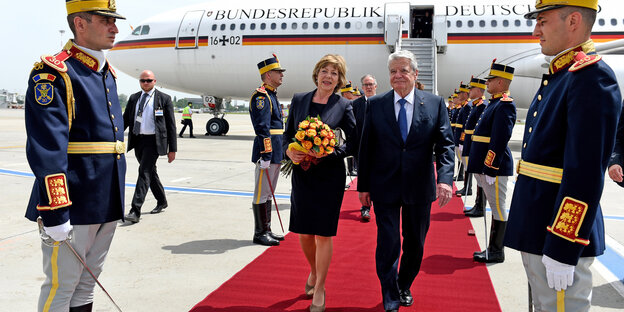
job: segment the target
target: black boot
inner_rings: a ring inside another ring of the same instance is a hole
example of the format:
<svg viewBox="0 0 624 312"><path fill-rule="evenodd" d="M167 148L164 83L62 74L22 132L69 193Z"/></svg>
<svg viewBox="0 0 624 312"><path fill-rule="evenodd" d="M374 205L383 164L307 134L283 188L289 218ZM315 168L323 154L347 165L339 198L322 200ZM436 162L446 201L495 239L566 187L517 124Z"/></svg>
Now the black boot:
<svg viewBox="0 0 624 312"><path fill-rule="evenodd" d="M88 304L76 307L70 307L69 312L91 312L92 310L93 303L90 303Z"/></svg>
<svg viewBox="0 0 624 312"><path fill-rule="evenodd" d="M477 187L477 194L475 202L473 208L464 212L465 216L472 217L482 217L484 214L485 209L486 205L486 197L484 191L481 187Z"/></svg>
<svg viewBox="0 0 624 312"><path fill-rule="evenodd" d="M279 241L276 240L269 236L266 226L267 222L267 207L268 209L266 202L261 204L252 204L254 216L255 226L253 241L253 243L258 244L269 246L274 246L279 245Z"/></svg>
<svg viewBox="0 0 624 312"><path fill-rule="evenodd" d="M487 249L488 253L488 258L486 259L485 251L477 252L474 253L473 258L475 261L485 263L501 263L505 261L503 241L505 233L506 225L505 221L492 220L492 222L489 245Z"/></svg>
<svg viewBox="0 0 624 312"><path fill-rule="evenodd" d="M463 181L464 179L464 170L463 163L460 162L459 165L458 174L454 179L454 181Z"/></svg>
<svg viewBox="0 0 624 312"><path fill-rule="evenodd" d="M456 196L470 196L472 195L472 184L471 186L472 178L472 173L465 172L464 187L460 190L456 191ZM468 194L466 195L466 189Z"/></svg>
<svg viewBox="0 0 624 312"><path fill-rule="evenodd" d="M279 241L283 241L284 240L284 236L282 235L276 234L271 231L271 208L272 204L271 200L269 200L266 202L267 208L267 225L266 227L268 231L269 236L274 239Z"/></svg>

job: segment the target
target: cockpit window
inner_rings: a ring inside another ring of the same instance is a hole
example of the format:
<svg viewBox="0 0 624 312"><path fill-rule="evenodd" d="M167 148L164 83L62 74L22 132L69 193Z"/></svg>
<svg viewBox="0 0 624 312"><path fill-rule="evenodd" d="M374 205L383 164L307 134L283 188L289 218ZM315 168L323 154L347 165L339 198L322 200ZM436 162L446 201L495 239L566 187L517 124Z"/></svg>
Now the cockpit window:
<svg viewBox="0 0 624 312"><path fill-rule="evenodd" d="M135 28L132 33L132 35L140 35L142 26L138 26L140 27Z"/></svg>
<svg viewBox="0 0 624 312"><path fill-rule="evenodd" d="M141 35L145 35L149 34L150 28L150 26L148 25L143 25L141 29Z"/></svg>

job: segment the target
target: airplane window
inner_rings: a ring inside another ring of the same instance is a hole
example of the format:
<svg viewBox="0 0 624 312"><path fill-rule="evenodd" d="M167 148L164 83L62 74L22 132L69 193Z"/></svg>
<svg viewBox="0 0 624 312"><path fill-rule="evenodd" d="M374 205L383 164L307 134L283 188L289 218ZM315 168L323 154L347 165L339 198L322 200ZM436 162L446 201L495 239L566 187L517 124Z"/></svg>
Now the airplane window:
<svg viewBox="0 0 624 312"><path fill-rule="evenodd" d="M329 24L330 23L327 22L323 23L323 27L324 29L328 29L329 28Z"/></svg>
<svg viewBox="0 0 624 312"><path fill-rule="evenodd" d="M447 28L450 28L451 26L451 22L449 21L447 21Z"/></svg>
<svg viewBox="0 0 624 312"><path fill-rule="evenodd" d="M355 27L358 29L361 29L362 27L362 23L358 21L355 23Z"/></svg>
<svg viewBox="0 0 624 312"><path fill-rule="evenodd" d="M462 26L462 21L458 20L456 23L456 27L459 28L463 27Z"/></svg>
<svg viewBox="0 0 624 312"><path fill-rule="evenodd" d="M287 24L286 23L282 23L281 25L281 29L283 29L283 30L287 28Z"/></svg>
<svg viewBox="0 0 624 312"><path fill-rule="evenodd" d="M291 26L292 29L297 29L297 23L293 22Z"/></svg>
<svg viewBox="0 0 624 312"><path fill-rule="evenodd" d="M366 27L369 29L371 29L373 25L371 21L369 21L368 23L367 21Z"/></svg>
<svg viewBox="0 0 624 312"><path fill-rule="evenodd" d="M308 23L306 22L305 21L302 25L302 29L308 29Z"/></svg>
<svg viewBox="0 0 624 312"><path fill-rule="evenodd" d="M485 27L486 26L486 22L484 20L480 20L479 22L479 26L481 27Z"/></svg>
<svg viewBox="0 0 624 312"><path fill-rule="evenodd" d="M340 23L339 22L335 22L334 24L334 28L337 29L341 28L340 27Z"/></svg>
<svg viewBox="0 0 624 312"><path fill-rule="evenodd" d="M150 28L150 26L148 25L143 25L142 29L141 30L141 35L145 35L149 34Z"/></svg>
<svg viewBox="0 0 624 312"><path fill-rule="evenodd" d="M217 30L217 26L218 25L214 24L212 26L212 31L216 31Z"/></svg>
<svg viewBox="0 0 624 312"><path fill-rule="evenodd" d="M318 29L319 26L317 22L314 22L313 25L313 29Z"/></svg>
<svg viewBox="0 0 624 312"><path fill-rule="evenodd" d="M350 29L351 25L351 23L349 22L345 22L345 27L346 29Z"/></svg>
<svg viewBox="0 0 624 312"><path fill-rule="evenodd" d="M601 18L601 19L598 20L600 26L604 26L605 24L605 20Z"/></svg>
<svg viewBox="0 0 624 312"><path fill-rule="evenodd" d="M246 26L246 25L247 24L243 23L241 24L240 25L240 30L244 30Z"/></svg>
<svg viewBox="0 0 624 312"><path fill-rule="evenodd" d="M134 30L132 33L132 35L140 35L141 30L142 26L140 26L135 29Z"/></svg>
<svg viewBox="0 0 624 312"><path fill-rule="evenodd" d="M230 30L235 30L236 26L235 24L231 24L230 26Z"/></svg>
<svg viewBox="0 0 624 312"><path fill-rule="evenodd" d="M616 26L617 24L617 20L615 19L611 19L611 25Z"/></svg>
<svg viewBox="0 0 624 312"><path fill-rule="evenodd" d="M383 29L384 27L384 26L383 22L379 21L377 25L379 29Z"/></svg>
<svg viewBox="0 0 624 312"><path fill-rule="evenodd" d="M503 20L503 25L504 27L508 27L509 25L509 21L507 20Z"/></svg>
<svg viewBox="0 0 624 312"><path fill-rule="evenodd" d="M491 27L497 27L497 21L496 20L492 20L491 23Z"/></svg>
<svg viewBox="0 0 624 312"><path fill-rule="evenodd" d="M517 19L514 21L514 25L517 27L521 26L521 21Z"/></svg>
<svg viewBox="0 0 624 312"><path fill-rule="evenodd" d="M255 30L256 26L256 24L255 23L251 23L250 26L250 28L251 30Z"/></svg>
<svg viewBox="0 0 624 312"><path fill-rule="evenodd" d="M266 28L266 24L265 23L261 23L260 26L261 30L265 30Z"/></svg>
<svg viewBox="0 0 624 312"><path fill-rule="evenodd" d="M271 23L271 29L274 30L275 30L277 26L276 27L276 23Z"/></svg>
<svg viewBox="0 0 624 312"><path fill-rule="evenodd" d="M221 31L225 30L226 26L225 24L221 24L220 26L220 30L223 30Z"/></svg>
<svg viewBox="0 0 624 312"><path fill-rule="evenodd" d="M527 26L532 26L533 22L533 21L529 19L527 20L526 21Z"/></svg>
<svg viewBox="0 0 624 312"><path fill-rule="evenodd" d="M474 25L474 23L471 19L469 22L468 20L467 26L469 27L473 27Z"/></svg>

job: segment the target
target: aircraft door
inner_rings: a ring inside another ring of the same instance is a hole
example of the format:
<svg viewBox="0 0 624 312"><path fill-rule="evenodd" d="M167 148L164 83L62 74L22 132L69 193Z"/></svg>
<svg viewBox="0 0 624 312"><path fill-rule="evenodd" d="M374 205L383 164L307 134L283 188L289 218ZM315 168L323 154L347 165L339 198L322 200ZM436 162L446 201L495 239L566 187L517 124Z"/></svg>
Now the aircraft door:
<svg viewBox="0 0 624 312"><path fill-rule="evenodd" d="M409 28L407 24L410 16L410 2L401 2L399 3L386 3L384 6L384 39L387 45L395 45L400 38L405 37L409 37Z"/></svg>
<svg viewBox="0 0 624 312"><path fill-rule="evenodd" d="M188 11L184 16L180 24L178 32L176 39L176 48L181 49L193 49L198 47L198 41L199 27L205 11L203 10L199 10L195 11Z"/></svg>

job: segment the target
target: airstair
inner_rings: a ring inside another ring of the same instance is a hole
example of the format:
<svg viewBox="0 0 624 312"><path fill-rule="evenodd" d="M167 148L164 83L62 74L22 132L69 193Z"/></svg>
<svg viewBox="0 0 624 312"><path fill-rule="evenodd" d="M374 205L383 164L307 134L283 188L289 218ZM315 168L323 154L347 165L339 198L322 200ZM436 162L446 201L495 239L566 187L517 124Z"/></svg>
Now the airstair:
<svg viewBox="0 0 624 312"><path fill-rule="evenodd" d="M407 50L411 52L415 55L418 65L418 81L423 84L425 88L424 90L435 94L437 90L437 82L435 77L437 60L436 46L433 38L408 38L400 40L400 50Z"/></svg>

